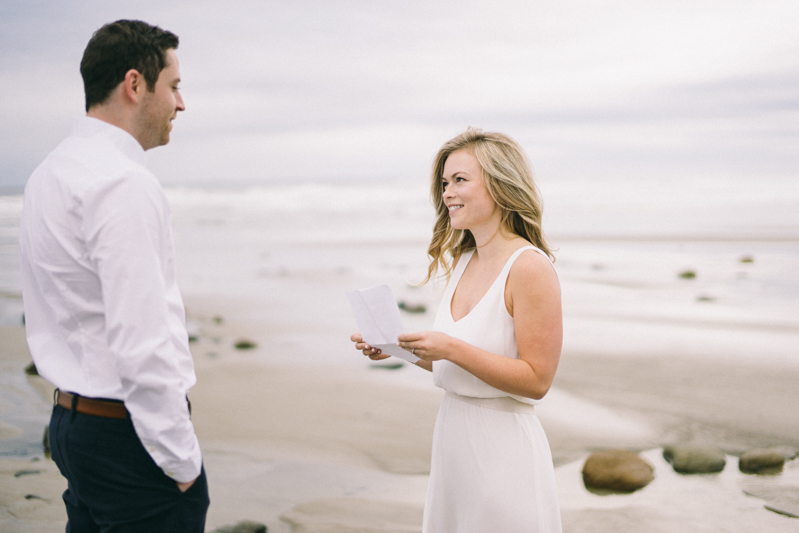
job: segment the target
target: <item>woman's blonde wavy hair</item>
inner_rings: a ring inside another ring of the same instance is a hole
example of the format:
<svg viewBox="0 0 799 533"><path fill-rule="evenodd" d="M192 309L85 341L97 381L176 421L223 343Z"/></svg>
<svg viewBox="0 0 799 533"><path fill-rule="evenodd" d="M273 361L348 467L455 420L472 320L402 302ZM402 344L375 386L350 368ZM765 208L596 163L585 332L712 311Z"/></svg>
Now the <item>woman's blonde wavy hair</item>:
<svg viewBox="0 0 799 533"><path fill-rule="evenodd" d="M467 150L476 157L481 167L488 192L494 201L502 210L501 224L507 230L525 239L543 251L554 261L554 257L542 231L542 202L533 178L533 172L528 159L520 145L507 135L470 128L443 145L436 157L432 168L431 196L437 215L432 239L427 252L431 262L424 283L432 279L440 267L448 281L455 261L464 253L475 248L476 244L473 236L469 230L456 230L451 227L448 209L443 200L443 172L446 159L456 151Z"/></svg>

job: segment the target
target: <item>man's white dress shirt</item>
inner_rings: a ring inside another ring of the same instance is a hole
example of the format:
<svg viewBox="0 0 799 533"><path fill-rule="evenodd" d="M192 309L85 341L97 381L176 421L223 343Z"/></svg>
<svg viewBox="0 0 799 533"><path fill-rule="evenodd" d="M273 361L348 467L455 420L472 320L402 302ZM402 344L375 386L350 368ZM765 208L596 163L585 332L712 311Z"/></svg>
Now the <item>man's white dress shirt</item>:
<svg viewBox="0 0 799 533"><path fill-rule="evenodd" d="M130 413L136 433L156 464L175 481L188 482L200 475L201 451L187 410L186 393L196 382L192 357L189 351L183 303L176 284L170 210L158 180L145 166L147 156L139 143L126 131L96 119L86 117L75 121L71 134L36 169L26 184L20 230L21 274L28 346L40 374L60 389L89 397L122 400Z"/></svg>

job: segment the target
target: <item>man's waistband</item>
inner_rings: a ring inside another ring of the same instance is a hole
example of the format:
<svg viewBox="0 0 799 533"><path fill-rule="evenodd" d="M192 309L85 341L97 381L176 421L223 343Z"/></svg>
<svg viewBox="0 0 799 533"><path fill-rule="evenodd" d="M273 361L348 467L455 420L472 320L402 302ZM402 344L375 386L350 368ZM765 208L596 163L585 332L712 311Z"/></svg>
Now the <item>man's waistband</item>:
<svg viewBox="0 0 799 533"><path fill-rule="evenodd" d="M75 412L85 414L107 418L121 419L125 419L129 418L129 413L123 402L116 400L90 398L67 392L55 390L55 400L57 404L67 409L74 410Z"/></svg>

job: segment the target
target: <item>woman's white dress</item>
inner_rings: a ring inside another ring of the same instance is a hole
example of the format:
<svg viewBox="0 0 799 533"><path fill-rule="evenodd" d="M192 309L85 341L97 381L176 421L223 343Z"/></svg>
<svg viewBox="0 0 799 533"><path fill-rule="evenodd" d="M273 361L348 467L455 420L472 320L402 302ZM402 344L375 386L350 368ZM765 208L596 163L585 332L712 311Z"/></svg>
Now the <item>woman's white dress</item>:
<svg viewBox="0 0 799 533"><path fill-rule="evenodd" d="M433 382L446 391L437 419L434 433L430 479L424 513L423 533L560 533L561 523L551 453L545 433L534 411L536 400L510 395L491 386L449 361L442 360L433 362ZM451 316L451 300L458 283L472 255L472 251L462 255L452 275L439 308L433 328L490 352L512 358L518 358L513 319L506 310L504 295L507 277L513 263L526 249L544 254L534 246L518 249L510 258L490 289L470 313L456 322Z"/></svg>

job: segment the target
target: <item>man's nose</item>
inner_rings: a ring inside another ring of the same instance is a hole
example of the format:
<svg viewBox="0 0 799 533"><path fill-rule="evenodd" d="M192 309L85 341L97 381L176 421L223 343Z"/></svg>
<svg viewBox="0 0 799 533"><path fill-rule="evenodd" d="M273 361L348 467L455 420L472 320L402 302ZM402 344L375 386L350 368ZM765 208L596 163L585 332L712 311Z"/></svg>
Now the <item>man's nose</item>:
<svg viewBox="0 0 799 533"><path fill-rule="evenodd" d="M176 109L179 111L185 111L186 107L181 94L178 92L176 95Z"/></svg>

